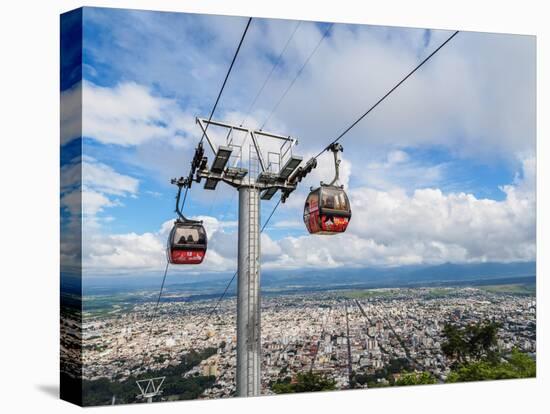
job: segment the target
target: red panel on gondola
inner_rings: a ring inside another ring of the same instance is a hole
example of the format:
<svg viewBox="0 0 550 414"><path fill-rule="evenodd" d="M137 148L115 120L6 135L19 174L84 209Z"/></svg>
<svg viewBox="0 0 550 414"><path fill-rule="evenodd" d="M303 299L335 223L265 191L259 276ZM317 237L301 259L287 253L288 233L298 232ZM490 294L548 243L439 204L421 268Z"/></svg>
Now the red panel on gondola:
<svg viewBox="0 0 550 414"><path fill-rule="evenodd" d="M205 251L194 250L196 251L190 250L171 250L171 258L170 262L173 264L200 264L204 259L205 255Z"/></svg>
<svg viewBox="0 0 550 414"><path fill-rule="evenodd" d="M336 233L345 232L347 228L349 221L349 217L340 217L336 216L330 217L322 214L321 219L321 230L332 233Z"/></svg>

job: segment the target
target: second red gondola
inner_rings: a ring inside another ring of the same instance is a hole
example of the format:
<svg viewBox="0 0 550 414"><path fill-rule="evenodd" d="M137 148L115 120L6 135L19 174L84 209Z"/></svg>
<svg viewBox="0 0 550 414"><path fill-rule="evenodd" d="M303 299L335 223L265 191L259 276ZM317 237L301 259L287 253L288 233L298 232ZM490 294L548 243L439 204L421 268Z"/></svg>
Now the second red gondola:
<svg viewBox="0 0 550 414"><path fill-rule="evenodd" d="M347 195L339 181L339 168L340 160L338 156L339 152L343 150L340 144L334 143L326 149L333 152L335 164L335 176L330 184L324 184L322 181L319 188L312 189L305 202L303 218L307 229L310 234L314 234L331 235L345 232L351 218L351 207Z"/></svg>
<svg viewBox="0 0 550 414"><path fill-rule="evenodd" d="M306 200L303 219L309 233L330 235L345 232L351 218L351 211L348 197L343 189L331 186L322 186L310 192Z"/></svg>

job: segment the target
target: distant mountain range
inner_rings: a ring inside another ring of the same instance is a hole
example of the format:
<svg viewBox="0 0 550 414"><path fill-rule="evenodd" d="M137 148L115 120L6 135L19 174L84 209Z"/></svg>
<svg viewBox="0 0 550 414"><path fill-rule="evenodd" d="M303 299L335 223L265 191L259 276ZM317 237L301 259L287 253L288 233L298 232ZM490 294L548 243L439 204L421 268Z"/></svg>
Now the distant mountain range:
<svg viewBox="0 0 550 414"><path fill-rule="evenodd" d="M262 291L267 294L272 293L318 291L335 289L437 286L521 283L534 283L536 272L536 262L518 262L514 263L445 264L428 266L406 266L386 268L348 268L316 269L281 271L262 271ZM90 277L83 280L84 295L111 295L159 289L162 276L135 276ZM194 275L169 275L165 287L167 294L172 293L184 294L190 296L208 297L222 292L234 273ZM228 294L234 294L237 283L234 283ZM79 287L77 283L70 287Z"/></svg>

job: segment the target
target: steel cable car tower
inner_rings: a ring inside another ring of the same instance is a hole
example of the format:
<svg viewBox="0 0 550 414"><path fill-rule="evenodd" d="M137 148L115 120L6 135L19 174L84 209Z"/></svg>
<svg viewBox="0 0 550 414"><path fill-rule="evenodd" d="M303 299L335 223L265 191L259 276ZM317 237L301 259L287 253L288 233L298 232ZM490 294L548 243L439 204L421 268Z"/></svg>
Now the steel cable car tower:
<svg viewBox="0 0 550 414"><path fill-rule="evenodd" d="M238 262L237 327L237 395L242 396L260 395L261 339L260 303L260 200L269 200L280 190L287 195L296 189L297 183L295 177L303 157L293 155L293 148L297 142L295 138L258 130L253 130L237 125L197 118L196 122L200 126L202 133L214 155L214 159L209 167L201 142L197 148L192 164L192 179L185 184L190 186L192 181L200 182L205 179L204 189L215 190L221 180L237 190L239 194L238 231ZM208 126L220 128L227 131L226 144L217 146L209 135ZM251 142L248 147L248 168L243 168L243 148L248 138ZM242 145L233 144L232 136L234 132L246 135ZM268 140L272 147L276 144L277 151L265 151Z"/></svg>

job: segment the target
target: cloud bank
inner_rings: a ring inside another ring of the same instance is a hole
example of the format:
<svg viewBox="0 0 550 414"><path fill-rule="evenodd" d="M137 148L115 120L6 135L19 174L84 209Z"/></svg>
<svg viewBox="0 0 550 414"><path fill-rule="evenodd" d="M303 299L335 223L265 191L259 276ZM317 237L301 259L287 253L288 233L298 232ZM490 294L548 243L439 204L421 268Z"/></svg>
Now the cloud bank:
<svg viewBox="0 0 550 414"><path fill-rule="evenodd" d="M284 237L275 241L266 232L261 237L264 270L329 267L391 266L417 264L535 261L535 161L531 158L523 161L523 169L513 182L502 189L507 196L501 201L479 199L471 194L461 193L444 194L437 188L416 189L410 196L403 188L387 191L361 187L350 192L353 214L352 222L345 234L333 236L316 236ZM164 261L164 244L171 224L168 220L157 233L113 235L94 234L86 244L85 263L91 269L113 272L135 269L158 271ZM209 237L209 251L200 271L230 271L236 268L236 222L221 222L216 218L203 216Z"/></svg>

